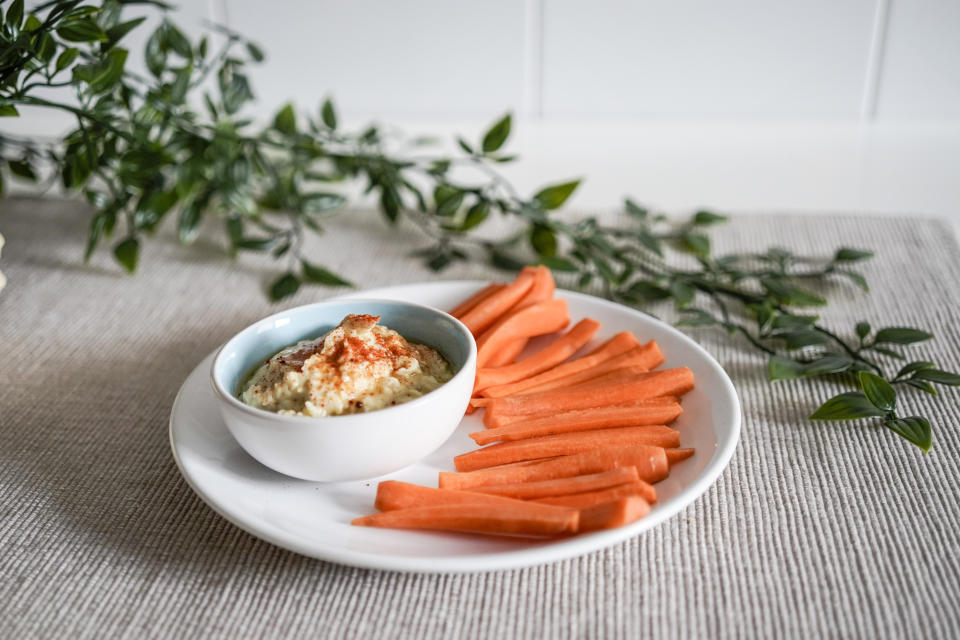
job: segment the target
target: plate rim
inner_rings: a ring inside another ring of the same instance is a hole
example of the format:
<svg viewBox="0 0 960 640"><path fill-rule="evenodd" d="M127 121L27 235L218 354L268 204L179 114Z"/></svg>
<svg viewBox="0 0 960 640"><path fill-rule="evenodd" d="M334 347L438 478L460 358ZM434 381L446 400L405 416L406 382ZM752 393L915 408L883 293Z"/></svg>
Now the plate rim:
<svg viewBox="0 0 960 640"><path fill-rule="evenodd" d="M601 550L634 537L665 522L692 505L712 486L727 467L739 443L742 423L742 410L739 396L729 376L713 355L693 339L669 324L642 311L594 295L563 289L563 294L621 311L642 315L694 348L718 372L727 392L732 399L732 408L730 436L724 444L718 443L711 460L696 479L674 496L668 505L655 509L643 519L620 528L571 537L543 546L475 555L455 555L431 558L429 567L425 569L423 558L371 553L340 548L331 551L301 543L295 535L287 537L250 525L223 506L205 490L184 464L177 447L174 420L182 403L187 384L198 370L219 351L220 346L205 356L189 373L175 396L168 422L168 435L172 454L179 472L193 492L218 515L247 533L276 546L308 557L343 565L369 569L431 574L490 572L534 566L563 560ZM489 284L489 280L442 280L398 284L353 292L328 298L334 300L374 296L400 288L445 285L480 287Z"/></svg>

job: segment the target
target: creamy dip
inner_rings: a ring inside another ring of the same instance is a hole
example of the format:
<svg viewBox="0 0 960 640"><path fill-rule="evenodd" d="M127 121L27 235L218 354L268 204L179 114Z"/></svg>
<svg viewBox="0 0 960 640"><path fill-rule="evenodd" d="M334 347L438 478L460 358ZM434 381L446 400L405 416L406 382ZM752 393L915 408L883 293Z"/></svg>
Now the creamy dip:
<svg viewBox="0 0 960 640"><path fill-rule="evenodd" d="M240 393L240 399L250 406L281 414L317 417L368 412L409 401L436 389L453 376L450 366L437 351L424 345L408 342L397 332L378 324L379 316L351 314L345 317L340 325L320 338L305 340L284 349L269 359L255 371Z"/></svg>

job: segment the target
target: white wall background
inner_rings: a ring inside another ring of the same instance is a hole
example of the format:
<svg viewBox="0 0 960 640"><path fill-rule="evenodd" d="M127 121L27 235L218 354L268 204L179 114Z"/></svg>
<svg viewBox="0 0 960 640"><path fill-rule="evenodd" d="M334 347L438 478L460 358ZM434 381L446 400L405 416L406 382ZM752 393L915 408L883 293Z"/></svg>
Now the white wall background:
<svg viewBox="0 0 960 640"><path fill-rule="evenodd" d="M572 203L583 208L615 206L625 192L651 204L675 210L707 204L721 209L904 213L958 216L960 199L960 0L487 0L483 2L443 0L273 0L184 0L177 19L186 26L208 19L246 33L262 45L269 57L251 76L264 114L288 100L310 109L330 94L350 124L377 118L418 133L448 134L459 131L476 136L491 119L508 109L518 115L513 146L525 158L509 172L523 187L532 189L547 180L586 175L588 181Z"/></svg>

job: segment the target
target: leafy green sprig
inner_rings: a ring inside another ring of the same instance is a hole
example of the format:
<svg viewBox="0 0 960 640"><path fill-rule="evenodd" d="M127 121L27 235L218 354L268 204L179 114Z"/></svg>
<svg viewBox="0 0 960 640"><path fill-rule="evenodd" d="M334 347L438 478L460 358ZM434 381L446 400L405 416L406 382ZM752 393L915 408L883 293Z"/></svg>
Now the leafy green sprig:
<svg viewBox="0 0 960 640"><path fill-rule="evenodd" d="M255 97L246 68L265 59L258 45L220 26L194 43L166 16L150 36L145 47L146 76L129 70L123 41L146 17L124 18L128 4L168 8L164 3L108 0L97 6L77 0L48 2L27 13L22 0L5 3L0 28L0 116L16 117L20 106L49 108L73 114L77 127L61 139L46 141L6 134L0 136L0 193L4 176L37 181L48 167L65 189L83 194L96 211L90 224L86 258L111 239L114 258L131 274L138 266L141 244L167 217L175 217L180 241L191 244L207 218L222 222L230 253L249 251L268 254L285 266L268 288L274 301L292 295L305 283L342 287L349 282L306 253L306 234L322 234L329 217L342 214L348 199L331 185L341 182L363 183L389 225L408 220L421 230L428 244L415 253L437 272L457 261L481 258L510 271L536 261L568 276L581 289L599 281L607 297L635 306L669 299L682 311L681 325L720 327L768 356L770 380L822 378L855 388L831 398L810 417L820 420L871 418L925 450L932 445L932 428L927 418L897 413L897 393L912 389L936 396L936 385L958 385L960 377L926 361L911 361L891 375L890 362L904 357L896 348L932 338L920 329L892 327L875 331L864 321L855 326L856 339L841 338L807 310L827 304L815 288L837 279L869 290L855 264L872 256L871 252L843 247L826 259L801 257L779 247L748 255L713 256L708 230L726 218L705 210L678 224L627 199L628 223L611 226L594 217L571 221L554 214L578 188L579 180L564 181L523 196L499 170L517 157L503 152L513 125L509 114L498 119L475 143L457 137L458 155L396 152L397 141L376 125L352 133L341 128L333 101L326 99L315 113L304 113L287 104L264 127L243 113ZM480 238L474 232L496 214L517 222L520 231L503 239Z"/></svg>

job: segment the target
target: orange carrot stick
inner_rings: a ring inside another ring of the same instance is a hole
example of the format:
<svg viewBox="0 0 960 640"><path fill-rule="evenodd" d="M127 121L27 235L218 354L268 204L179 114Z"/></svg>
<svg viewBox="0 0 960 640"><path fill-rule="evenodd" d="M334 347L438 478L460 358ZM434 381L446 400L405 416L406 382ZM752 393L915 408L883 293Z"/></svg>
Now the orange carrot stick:
<svg viewBox="0 0 960 640"><path fill-rule="evenodd" d="M550 411L559 412L621 404L642 399L671 395L682 395L693 388L694 382L692 371L684 366L672 369L649 372L625 380L613 382L599 381L588 382L571 389L556 389L538 393L500 398L481 398L472 401L475 406L494 407L507 414L526 415Z"/></svg>
<svg viewBox="0 0 960 640"><path fill-rule="evenodd" d="M550 415L532 417L497 428L493 428L469 434L471 438L480 446L499 441L508 442L563 433L622 427L666 424L677 418L682 412L681 406L672 397L651 399L635 405L602 407L593 409L574 411Z"/></svg>
<svg viewBox="0 0 960 640"><path fill-rule="evenodd" d="M505 287L503 283L491 283L459 304L448 312L449 314L457 318L459 318L474 308L484 300L494 293Z"/></svg>
<svg viewBox="0 0 960 640"><path fill-rule="evenodd" d="M512 365L478 370L475 389L479 391L491 386L505 384L530 377L553 367L567 359L589 341L600 327L600 322L587 318L580 321L565 334L537 353ZM490 367L494 366L491 360Z"/></svg>
<svg viewBox="0 0 960 640"><path fill-rule="evenodd" d="M508 384L494 386L484 389L483 395L489 397L501 397L509 395L514 395L528 388L591 368L638 345L637 339L630 332L620 332L587 355L572 361L563 363L527 379Z"/></svg>
<svg viewBox="0 0 960 640"><path fill-rule="evenodd" d="M668 462L671 467L676 464L693 456L696 450L692 448L685 448L683 449L672 449L667 452L667 456Z"/></svg>
<svg viewBox="0 0 960 640"><path fill-rule="evenodd" d="M633 522L647 515L650 510L650 505L640 496L630 496L613 501L592 506L579 510L580 520L578 532L584 532L616 528Z"/></svg>
<svg viewBox="0 0 960 640"><path fill-rule="evenodd" d="M520 272L515 281L494 292L472 309L459 318L468 328L475 337L480 335L491 326L529 291L534 282L534 271L525 269Z"/></svg>
<svg viewBox="0 0 960 640"><path fill-rule="evenodd" d="M512 465L461 473L453 472L439 472L439 484L441 488L460 489L486 485L495 485L546 480L596 473L620 467L635 466L641 479L651 482L662 480L668 473L668 465L664 448L645 445L634 445L621 447L607 447L533 463Z"/></svg>
<svg viewBox="0 0 960 640"><path fill-rule="evenodd" d="M625 446L643 444L666 448L679 446L679 433L671 428L659 425L624 427L573 432L539 437L493 445L456 456L454 462L456 469L463 472L492 467L510 463L578 453L585 451L613 446Z"/></svg>
<svg viewBox="0 0 960 640"><path fill-rule="evenodd" d="M654 486L642 480L607 488L602 490L571 495L540 498L535 500L538 503L582 509L599 504L630 496L640 496L646 501L651 503L656 501L656 490Z"/></svg>
<svg viewBox="0 0 960 640"><path fill-rule="evenodd" d="M501 351L493 356L488 364L489 367L495 367L499 368L511 365L521 353L528 343L529 338L518 338L505 345ZM479 377L480 371L477 372ZM475 390L477 389L475 382Z"/></svg>
<svg viewBox="0 0 960 640"><path fill-rule="evenodd" d="M567 388L598 377L624 367L635 367L638 371L645 372L650 370L662 363L664 359L656 342L652 340L646 344L638 346L626 352L600 363L596 366L571 375L556 379L524 390L521 394L534 393L562 387Z"/></svg>
<svg viewBox="0 0 960 640"><path fill-rule="evenodd" d="M560 298L537 303L510 313L499 320L477 339L477 369L486 367L491 358L513 339L526 338L562 330L570 321L566 302Z"/></svg>
<svg viewBox="0 0 960 640"><path fill-rule="evenodd" d="M679 398L672 396L659 396L657 397L630 401L602 407L589 408L584 410L572 410L559 413L551 410L544 410L530 414L517 414L507 413L501 405L500 409L495 405L486 407L483 417L484 426L488 429L500 428L523 422L537 419L555 417L563 417L588 411L599 411L612 408L617 409L636 408L641 409L656 406L663 402L679 403ZM625 424L620 426L631 426L647 424L659 424L670 420L655 420L651 421L644 420L636 423ZM471 398L471 403L481 400L481 398ZM600 425L595 428L602 428L606 426L617 426L619 425Z"/></svg>
<svg viewBox="0 0 960 640"><path fill-rule="evenodd" d="M357 518L352 521L352 525L393 528L426 529L520 535L547 536L576 533L579 521L579 511L572 509L560 509L550 512L529 509L534 503L518 501L512 505L478 503L456 504L443 504L388 511Z"/></svg>
<svg viewBox="0 0 960 640"><path fill-rule="evenodd" d="M391 480L379 482L374 507L381 511L389 511L430 506L466 504L488 504L509 506L521 501L517 499L503 496L428 487L400 481Z"/></svg>
<svg viewBox="0 0 960 640"><path fill-rule="evenodd" d="M569 495L595 491L633 482L640 480L635 467L620 467L609 471L566 478L536 482L517 483L513 484L484 486L472 488L468 491L527 500L556 496Z"/></svg>
<svg viewBox="0 0 960 640"><path fill-rule="evenodd" d="M555 282L550 269L542 265L534 267L525 267L525 269L531 269L534 276L534 283L531 288L517 304L515 308L520 308L551 299L554 295L555 289Z"/></svg>

